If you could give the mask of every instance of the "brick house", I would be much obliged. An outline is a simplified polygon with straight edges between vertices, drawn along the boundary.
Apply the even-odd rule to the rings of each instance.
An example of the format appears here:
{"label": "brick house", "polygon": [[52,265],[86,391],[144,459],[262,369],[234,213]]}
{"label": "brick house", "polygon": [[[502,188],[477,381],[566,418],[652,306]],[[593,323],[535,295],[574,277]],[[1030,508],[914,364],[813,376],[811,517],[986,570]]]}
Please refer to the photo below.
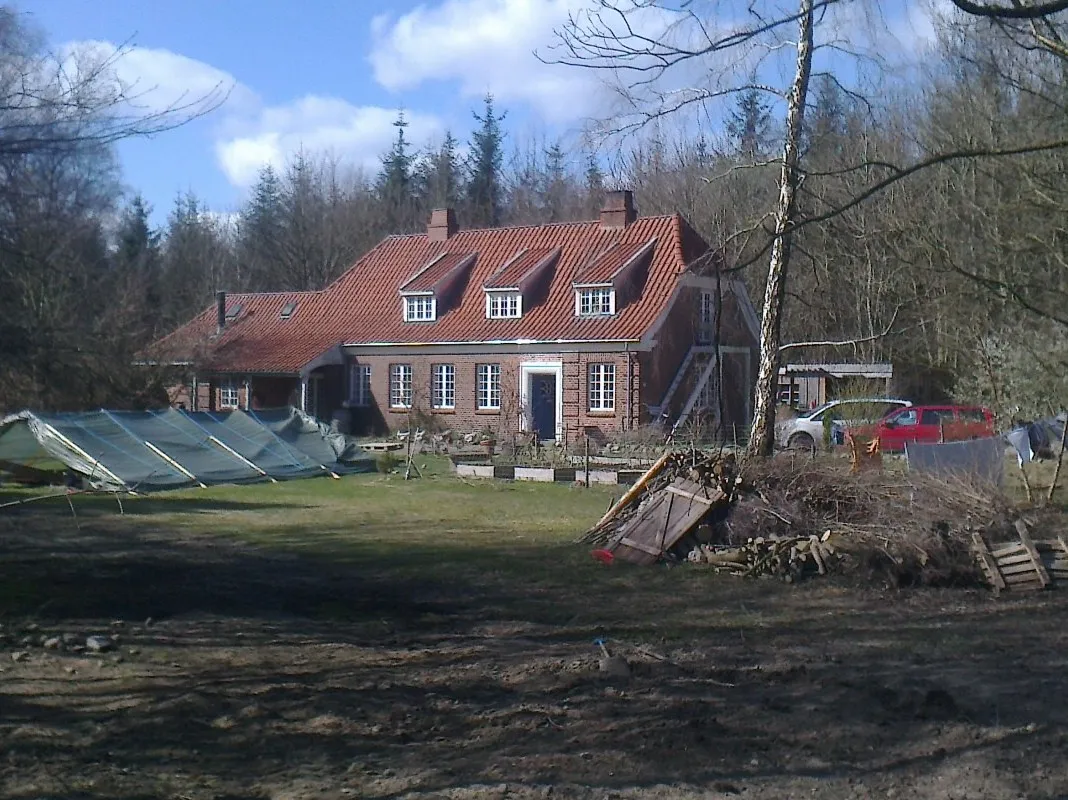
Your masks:
{"label": "brick house", "polygon": [[152,358],[180,368],[184,376],[172,393],[173,402],[191,408],[270,407],[293,404],[356,435],[407,428],[411,410],[434,416],[437,423],[456,432],[536,430],[542,440],[573,441],[586,426],[603,439],[655,419],[688,420],[699,414],[738,427],[749,422],[758,330],[756,316],[744,287],[734,275],[718,278],[709,247],[679,214],[639,218],[630,191],[611,192],[597,221],[461,231],[451,209],[433,211],[426,233],[386,238],[323,291],[218,295],[217,304],[156,344]]}

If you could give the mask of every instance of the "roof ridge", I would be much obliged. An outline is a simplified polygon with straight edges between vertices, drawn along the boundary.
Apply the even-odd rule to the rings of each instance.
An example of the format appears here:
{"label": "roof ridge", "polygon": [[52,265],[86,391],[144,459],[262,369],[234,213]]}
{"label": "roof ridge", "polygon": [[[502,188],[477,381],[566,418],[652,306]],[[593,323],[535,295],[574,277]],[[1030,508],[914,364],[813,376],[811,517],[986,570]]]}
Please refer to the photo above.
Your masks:
{"label": "roof ridge", "polygon": [[[597,225],[601,223],[599,219],[535,223],[494,227],[468,228],[461,228],[449,238],[450,242],[454,237],[466,234],[499,233],[537,229]],[[629,228],[644,221],[651,221],[662,220],[682,216],[677,212],[673,213],[641,216],[627,226]],[[429,235],[424,231],[404,234],[390,234],[381,241],[424,238]]]}

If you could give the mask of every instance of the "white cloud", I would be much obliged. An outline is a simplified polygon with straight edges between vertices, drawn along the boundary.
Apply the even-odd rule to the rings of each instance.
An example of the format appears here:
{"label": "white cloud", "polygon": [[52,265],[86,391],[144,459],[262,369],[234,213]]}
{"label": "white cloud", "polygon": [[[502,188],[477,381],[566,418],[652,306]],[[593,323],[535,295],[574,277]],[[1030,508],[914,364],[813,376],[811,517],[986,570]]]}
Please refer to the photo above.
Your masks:
{"label": "white cloud", "polygon": [[109,88],[124,97],[129,105],[143,113],[159,113],[186,106],[213,107],[225,99],[223,106],[230,110],[245,108],[257,102],[254,93],[237,81],[231,74],[200,61],[163,49],[117,46],[111,42],[96,40],[84,40],[66,44],[61,51],[65,67],[72,74],[96,73]]}
{"label": "white cloud", "polygon": [[[397,116],[397,110],[370,106],[355,106],[337,98],[306,96],[290,104],[264,108],[251,118],[242,122],[232,120],[227,127],[245,129],[216,142],[216,153],[220,164],[231,183],[241,187],[251,185],[264,164],[281,167],[290,156],[301,148],[313,152],[328,152],[360,166],[374,168],[382,154],[389,149],[397,134],[393,123]],[[406,137],[416,148],[441,135],[445,127],[434,115],[408,112]]]}
{"label": "white cloud", "polygon": [[600,84],[590,72],[555,64],[544,64],[535,57],[534,50],[541,52],[554,41],[553,31],[567,21],[568,14],[590,6],[588,0],[448,0],[432,8],[421,6],[397,19],[385,14],[372,19],[373,46],[369,58],[377,83],[393,91],[410,90],[432,81],[457,81],[464,96],[479,96],[489,92],[503,102],[523,101],[532,105],[547,122],[567,122],[592,113]]}
{"label": "white cloud", "polygon": [[[231,185],[244,188],[252,184],[263,166],[270,164],[280,168],[299,148],[314,153],[326,152],[363,168],[376,165],[381,154],[389,148],[395,136],[396,110],[372,106],[357,106],[338,98],[307,95],[285,104],[265,106],[254,91],[227,72],[206,63],[167,50],[137,47],[121,48],[107,41],[87,40],[66,44],[61,55],[69,74],[99,73],[114,96],[125,96],[130,107],[138,113],[157,113],[200,101],[206,107],[226,98],[212,116],[215,158]],[[440,136],[445,128],[434,115],[409,112],[407,137],[416,148]]]}

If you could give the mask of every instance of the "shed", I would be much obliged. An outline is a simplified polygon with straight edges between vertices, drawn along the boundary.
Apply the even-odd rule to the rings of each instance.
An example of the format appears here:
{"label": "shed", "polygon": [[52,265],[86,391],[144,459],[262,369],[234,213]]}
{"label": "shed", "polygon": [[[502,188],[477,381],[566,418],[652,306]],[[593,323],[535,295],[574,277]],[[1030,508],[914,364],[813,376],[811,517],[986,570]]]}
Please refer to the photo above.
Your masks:
{"label": "shed", "polygon": [[838,397],[838,393],[848,384],[871,396],[892,396],[894,371],[892,363],[813,363],[809,364],[787,364],[778,369],[778,402],[796,408],[813,408]]}

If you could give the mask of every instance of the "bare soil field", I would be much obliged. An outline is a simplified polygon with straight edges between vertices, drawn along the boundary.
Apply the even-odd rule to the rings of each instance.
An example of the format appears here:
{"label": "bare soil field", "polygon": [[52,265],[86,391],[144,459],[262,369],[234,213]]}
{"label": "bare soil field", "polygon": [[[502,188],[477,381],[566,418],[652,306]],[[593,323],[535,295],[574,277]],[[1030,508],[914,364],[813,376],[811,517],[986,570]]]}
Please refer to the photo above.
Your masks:
{"label": "bare soil field", "polygon": [[[610,494],[556,486],[470,486],[442,477],[413,482],[370,476],[343,480],[177,493],[162,499],[128,501],[122,517],[113,502],[85,502],[74,520],[62,499],[0,515],[0,796],[7,798],[498,798],[1068,798],[1068,638],[1064,592],[995,599],[981,591],[862,588],[823,578],[796,586],[717,575],[697,567],[605,567],[569,541],[603,512]],[[630,664],[628,678],[599,672],[596,638]],[[83,651],[86,635],[110,637],[105,653]]]}

